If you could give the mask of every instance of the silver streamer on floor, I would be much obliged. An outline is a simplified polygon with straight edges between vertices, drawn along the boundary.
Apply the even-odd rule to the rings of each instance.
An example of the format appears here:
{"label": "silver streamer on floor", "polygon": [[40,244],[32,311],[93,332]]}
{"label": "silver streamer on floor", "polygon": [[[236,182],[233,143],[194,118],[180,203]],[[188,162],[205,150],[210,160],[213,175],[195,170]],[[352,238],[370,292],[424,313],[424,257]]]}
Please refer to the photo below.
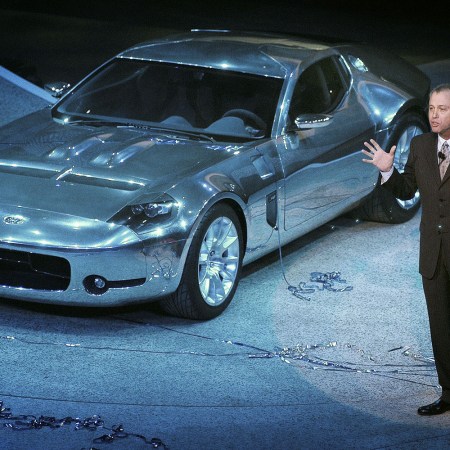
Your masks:
{"label": "silver streamer on floor", "polygon": [[[252,358],[278,358],[289,364],[301,362],[300,367],[306,367],[316,370],[330,370],[370,374],[387,377],[418,384],[439,388],[440,386],[403,378],[398,375],[406,375],[414,377],[436,377],[434,359],[411,351],[410,347],[398,347],[388,350],[384,356],[385,362],[380,361],[380,357],[376,357],[369,355],[363,350],[351,344],[339,344],[333,341],[325,344],[305,345],[297,345],[293,347],[285,347],[272,352],[248,355]],[[339,359],[328,359],[324,356],[320,356],[320,353],[330,353],[331,349]],[[404,364],[398,360],[397,355],[409,358],[414,364]],[[350,353],[358,357],[358,361],[348,359]]]}
{"label": "silver streamer on floor", "polygon": [[[241,342],[210,337],[178,330],[168,327],[121,317],[113,317],[119,320],[144,325],[156,326],[167,331],[174,332],[251,350],[251,353],[243,352],[219,354],[191,351],[153,351],[142,349],[111,347],[95,347],[72,343],[63,343],[39,341],[32,341],[8,335],[0,338],[9,342],[19,342],[34,345],[54,345],[82,349],[129,352],[139,352],[157,354],[176,354],[208,357],[227,356],[245,356],[251,359],[271,359],[276,358],[285,363],[294,364],[302,368],[329,370],[368,374],[387,377],[416,384],[437,387],[439,386],[415,380],[414,377],[436,377],[434,360],[414,352],[409,347],[399,346],[391,349],[382,357],[387,358],[395,356],[397,360],[387,361],[381,361],[381,357],[375,357],[354,345],[346,343],[340,344],[334,341],[323,344],[301,345],[279,348],[271,351]],[[105,429],[107,433],[95,438],[92,444],[106,443],[121,439],[128,438],[138,439],[153,448],[169,449],[159,438],[147,439],[144,435],[125,432],[122,425],[116,425],[110,428],[106,427],[102,418],[94,415],[85,419],[67,417],[60,419],[53,417],[29,415],[15,415],[0,401],[0,422],[3,426],[16,430],[23,430],[40,429],[44,427],[57,428],[67,425],[72,425],[75,430],[86,429],[92,430]],[[398,361],[399,355],[409,363],[402,363]],[[357,357],[357,361],[349,359],[349,354]],[[407,375],[414,379],[403,378]],[[88,450],[97,450],[94,446]],[[332,353],[332,359],[327,353]]]}
{"label": "silver streamer on floor", "polygon": [[312,299],[306,295],[317,291],[326,290],[334,292],[339,292],[350,291],[354,288],[351,285],[337,286],[336,283],[345,284],[346,280],[341,278],[341,273],[336,271],[332,272],[312,272],[310,275],[310,282],[315,283],[315,284],[300,282],[297,287],[289,283],[288,284],[288,290],[298,298],[309,301]]}
{"label": "silver streamer on floor", "polygon": [[437,385],[426,383],[412,379],[408,379],[400,376],[405,375],[412,377],[436,377],[434,359],[430,357],[424,357],[407,346],[400,346],[390,349],[382,355],[376,357],[350,343],[344,343],[340,344],[334,341],[316,344],[300,344],[290,347],[277,348],[273,350],[269,350],[252,345],[227,339],[220,339],[179,330],[160,325],[155,325],[137,320],[120,317],[115,317],[116,319],[137,324],[154,326],[168,331],[247,349],[252,352],[220,353],[210,353],[194,351],[160,351],[132,348],[110,347],[99,347],[70,343],[62,343],[39,341],[32,341],[12,336],[0,336],[0,338],[11,342],[16,341],[36,345],[53,345],[94,350],[125,352],[134,352],[152,354],[173,354],[209,357],[219,357],[245,356],[249,358],[271,359],[277,358],[286,363],[315,370],[335,370],[384,376],[416,384],[437,387]]}
{"label": "silver streamer on floor", "polygon": [[[93,439],[91,443],[96,444],[111,443],[115,441],[129,438],[139,440],[141,443],[148,444],[150,448],[158,448],[168,450],[170,449],[158,438],[147,439],[144,435],[126,432],[122,425],[115,425],[110,428],[107,428],[102,418],[96,415],[84,419],[68,417],[59,418],[48,416],[38,416],[26,414],[22,415],[17,415],[12,413],[10,408],[5,407],[3,401],[0,400],[0,422],[4,427],[19,431],[28,430],[35,430],[45,428],[57,429],[66,426],[73,426],[73,430],[79,430],[86,429],[92,431],[96,431],[100,429],[108,431],[107,433]],[[88,450],[100,450],[91,446]],[[133,445],[130,441],[130,449]],[[87,450],[84,447],[80,450]]]}
{"label": "silver streamer on floor", "polygon": [[[329,272],[310,272],[310,283],[301,282],[296,286],[290,283],[287,278],[283,260],[282,249],[279,227],[273,229],[277,231],[279,260],[283,278],[288,286],[288,290],[295,296],[300,299],[310,301],[312,297],[308,297],[307,294],[311,294],[318,290],[325,290],[335,292],[351,291],[354,288],[350,285],[340,286],[336,286],[336,283],[342,284],[346,284],[346,280],[341,278],[341,273],[337,271]],[[335,229],[333,225],[331,229]]]}

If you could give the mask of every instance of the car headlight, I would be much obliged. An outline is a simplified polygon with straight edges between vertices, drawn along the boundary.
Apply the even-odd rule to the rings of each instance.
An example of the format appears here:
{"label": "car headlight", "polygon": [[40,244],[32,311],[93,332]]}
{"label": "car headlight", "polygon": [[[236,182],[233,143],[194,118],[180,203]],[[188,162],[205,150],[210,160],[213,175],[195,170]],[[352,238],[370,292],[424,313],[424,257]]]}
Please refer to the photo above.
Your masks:
{"label": "car headlight", "polygon": [[[167,222],[170,222],[176,215],[178,208],[177,202],[170,196],[166,194],[156,196],[146,196],[146,198],[142,198],[125,207],[111,218],[108,222],[125,225],[131,228],[135,231],[139,231],[153,225],[161,225]],[[156,198],[149,201],[149,197]]]}
{"label": "car headlight", "polygon": [[155,202],[157,203],[151,202],[153,203],[146,203],[134,205],[131,206],[131,210],[134,216],[139,216],[143,214],[149,218],[154,218],[158,216],[165,216],[172,213],[173,202]]}

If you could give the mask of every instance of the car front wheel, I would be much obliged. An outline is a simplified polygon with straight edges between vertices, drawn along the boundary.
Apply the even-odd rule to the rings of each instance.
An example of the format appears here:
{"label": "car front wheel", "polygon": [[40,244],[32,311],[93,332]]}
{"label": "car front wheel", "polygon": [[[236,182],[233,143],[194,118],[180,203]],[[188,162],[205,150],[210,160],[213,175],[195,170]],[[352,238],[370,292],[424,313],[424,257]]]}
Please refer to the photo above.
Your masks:
{"label": "car front wheel", "polygon": [[226,204],[217,204],[208,211],[203,218],[194,236],[187,258],[180,285],[175,293],[160,302],[160,306],[166,313],[180,317],[198,320],[207,320],[217,317],[227,308],[233,297],[238,284],[241,272],[243,253],[243,238],[242,229],[238,217],[232,208]]}

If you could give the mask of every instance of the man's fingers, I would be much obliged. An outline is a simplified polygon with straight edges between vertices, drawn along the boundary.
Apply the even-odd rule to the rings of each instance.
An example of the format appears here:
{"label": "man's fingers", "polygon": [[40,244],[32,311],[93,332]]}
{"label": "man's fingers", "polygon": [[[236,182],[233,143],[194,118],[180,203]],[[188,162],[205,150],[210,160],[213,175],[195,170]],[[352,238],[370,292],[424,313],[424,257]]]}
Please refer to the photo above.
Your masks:
{"label": "man's fingers", "polygon": [[[368,142],[364,142],[365,147],[369,150],[368,151],[363,149],[362,152],[369,156],[374,156],[378,151],[382,151],[384,154],[384,151],[380,146],[374,139],[370,139],[370,143]],[[392,146],[389,152],[391,156],[395,154],[396,146]]]}
{"label": "man's fingers", "polygon": [[365,155],[371,159],[363,158],[362,162],[373,164],[375,166],[380,170],[384,172],[388,171],[391,166],[392,168],[392,161],[394,158],[396,147],[395,145],[391,147],[389,153],[385,152],[385,151],[374,139],[370,139],[369,142],[364,142],[365,149],[361,149],[361,152]]}
{"label": "man's fingers", "polygon": [[[368,148],[370,152],[375,152],[375,148],[369,143],[368,142],[364,142],[364,145]],[[363,151],[365,151],[364,149]]]}
{"label": "man's fingers", "polygon": [[376,153],[378,151],[383,151],[383,150],[380,146],[374,139],[370,139],[370,143],[368,142],[364,142],[364,144],[372,153]]}
{"label": "man's fingers", "polygon": [[376,151],[383,151],[383,150],[380,146],[374,139],[370,139],[370,143],[372,144]]}

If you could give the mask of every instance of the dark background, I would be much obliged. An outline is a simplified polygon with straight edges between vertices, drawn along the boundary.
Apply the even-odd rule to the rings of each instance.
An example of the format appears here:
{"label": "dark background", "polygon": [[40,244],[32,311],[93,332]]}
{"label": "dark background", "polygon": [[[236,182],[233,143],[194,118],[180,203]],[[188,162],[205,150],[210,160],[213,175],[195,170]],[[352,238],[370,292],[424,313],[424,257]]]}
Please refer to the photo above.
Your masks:
{"label": "dark background", "polygon": [[161,1],[142,0],[116,2],[101,0],[83,0],[67,2],[57,0],[33,2],[3,0],[0,9],[0,64],[40,85],[57,80],[76,82],[103,61],[129,46],[174,31],[187,30],[193,28],[263,30],[345,41],[358,41],[389,49],[417,65],[450,57],[450,34],[447,30],[447,10],[418,7],[405,0],[354,1],[322,0],[240,1],[194,0],[182,2],[171,0]]}
{"label": "dark background", "polygon": [[[2,0],[2,8],[41,13],[78,17],[127,21],[149,25],[159,25],[160,21],[170,22],[177,26],[185,24],[190,18],[223,24],[223,20],[228,20],[239,16],[252,28],[257,25],[256,20],[267,18],[274,22],[274,26],[283,27],[283,22],[276,23],[278,17],[295,19],[290,11],[296,14],[308,13],[314,11],[324,11],[349,12],[356,15],[363,14],[367,17],[380,18],[396,17],[401,20],[430,18],[443,24],[447,22],[445,4],[441,2],[428,8],[424,2],[419,6],[408,0],[274,0],[188,0],[184,1],[176,0],[140,0],[118,1],[114,2],[109,0],[82,0],[67,2],[59,0],[48,0],[30,3],[26,0]],[[246,15],[250,11],[252,16]]]}

